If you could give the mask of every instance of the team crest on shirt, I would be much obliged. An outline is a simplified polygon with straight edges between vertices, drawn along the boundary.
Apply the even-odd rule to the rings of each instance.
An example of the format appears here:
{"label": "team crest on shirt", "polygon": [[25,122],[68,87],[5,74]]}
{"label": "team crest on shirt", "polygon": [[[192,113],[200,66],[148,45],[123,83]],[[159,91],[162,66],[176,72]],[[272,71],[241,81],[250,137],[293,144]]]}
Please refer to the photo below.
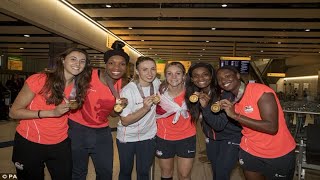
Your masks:
{"label": "team crest on shirt", "polygon": [[23,166],[25,165],[18,163],[20,162],[15,162],[14,164],[17,169],[22,170],[23,170]]}
{"label": "team crest on shirt", "polygon": [[156,153],[158,156],[162,156],[163,155],[162,151],[158,150],[157,149]]}
{"label": "team crest on shirt", "polygon": [[253,111],[253,107],[249,105],[250,106],[245,106],[244,109],[245,112],[248,113],[254,112]]}
{"label": "team crest on shirt", "polygon": [[239,159],[239,164],[241,165],[245,164],[244,163],[243,159]]}

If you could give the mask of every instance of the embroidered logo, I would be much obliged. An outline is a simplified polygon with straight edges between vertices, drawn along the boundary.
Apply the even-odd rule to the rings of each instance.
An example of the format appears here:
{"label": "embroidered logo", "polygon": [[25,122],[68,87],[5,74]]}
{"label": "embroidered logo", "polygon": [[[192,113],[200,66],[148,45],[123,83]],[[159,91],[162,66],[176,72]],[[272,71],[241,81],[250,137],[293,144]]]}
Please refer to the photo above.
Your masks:
{"label": "embroidered logo", "polygon": [[250,106],[245,106],[244,110],[246,113],[250,113],[253,112],[253,108],[249,105]]}
{"label": "embroidered logo", "polygon": [[162,156],[163,155],[162,151],[158,150],[157,149],[156,153],[158,156]]}
{"label": "embroidered logo", "polygon": [[241,165],[245,164],[244,163],[243,159],[239,159],[240,166]]}
{"label": "embroidered logo", "polygon": [[285,178],[286,176],[287,175],[275,174],[275,177]]}
{"label": "embroidered logo", "polygon": [[23,166],[25,165],[18,163],[20,162],[15,162],[14,164],[17,169],[22,170],[23,170]]}

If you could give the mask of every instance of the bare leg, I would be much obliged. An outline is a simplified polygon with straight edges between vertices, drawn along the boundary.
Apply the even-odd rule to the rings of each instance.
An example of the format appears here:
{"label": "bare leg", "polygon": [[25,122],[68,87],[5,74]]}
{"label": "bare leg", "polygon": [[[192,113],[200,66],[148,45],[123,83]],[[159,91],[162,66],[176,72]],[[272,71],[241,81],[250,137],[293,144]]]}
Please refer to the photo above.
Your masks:
{"label": "bare leg", "polygon": [[184,158],[178,157],[178,174],[179,180],[190,180],[191,178],[191,172],[193,164],[194,158]]}
{"label": "bare leg", "polygon": [[159,159],[159,163],[161,171],[161,177],[164,178],[171,178],[173,177],[174,163],[174,158],[171,158],[167,159]]}
{"label": "bare leg", "polygon": [[244,175],[246,179],[247,180],[264,180],[266,179],[262,174],[257,172],[247,171],[244,170]]}

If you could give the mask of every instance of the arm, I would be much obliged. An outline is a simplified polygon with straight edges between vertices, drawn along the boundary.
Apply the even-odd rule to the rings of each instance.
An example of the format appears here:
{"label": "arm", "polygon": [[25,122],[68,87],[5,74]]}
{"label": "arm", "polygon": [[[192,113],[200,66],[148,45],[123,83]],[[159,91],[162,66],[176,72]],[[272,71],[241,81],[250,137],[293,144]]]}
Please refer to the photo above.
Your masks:
{"label": "arm", "polygon": [[130,114],[125,117],[121,116],[120,118],[122,125],[127,126],[134,123],[138,121],[146,114],[150,111],[151,107],[153,104],[153,100],[154,96],[148,96],[150,97],[146,97],[143,102],[143,107],[138,110],[137,111]]}
{"label": "arm", "polygon": [[222,131],[224,129],[228,122],[229,121],[227,117],[224,112],[212,113],[211,110],[209,106],[202,108],[202,114],[204,118],[203,118],[211,128],[212,128],[216,131]]}
{"label": "arm", "polygon": [[261,119],[263,120],[258,120],[252,119],[243,115],[237,114],[236,114],[234,110],[234,106],[227,100],[220,100],[223,104],[223,108],[226,112],[228,116],[234,119],[243,125],[254,130],[272,135],[276,134],[278,130],[278,109],[275,97],[272,93],[264,93],[260,98],[258,101],[258,105],[260,113]]}
{"label": "arm", "polygon": [[[31,90],[27,84],[26,82],[23,87],[14,102],[11,109],[10,108],[9,116],[14,119],[35,119],[39,118],[38,115],[38,110],[31,110],[27,109],[27,107],[31,102],[35,96],[35,95]],[[69,111],[69,106],[66,104],[60,104],[53,110],[41,110],[39,113],[40,118],[54,117],[58,117]]]}

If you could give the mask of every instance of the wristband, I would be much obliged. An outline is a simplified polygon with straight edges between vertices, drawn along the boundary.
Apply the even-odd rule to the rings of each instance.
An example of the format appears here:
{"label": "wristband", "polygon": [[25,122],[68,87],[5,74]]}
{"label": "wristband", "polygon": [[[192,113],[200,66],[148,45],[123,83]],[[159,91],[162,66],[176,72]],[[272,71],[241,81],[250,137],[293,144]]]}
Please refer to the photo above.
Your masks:
{"label": "wristband", "polygon": [[42,110],[38,110],[38,118],[41,119],[42,119],[40,116],[40,111]]}

